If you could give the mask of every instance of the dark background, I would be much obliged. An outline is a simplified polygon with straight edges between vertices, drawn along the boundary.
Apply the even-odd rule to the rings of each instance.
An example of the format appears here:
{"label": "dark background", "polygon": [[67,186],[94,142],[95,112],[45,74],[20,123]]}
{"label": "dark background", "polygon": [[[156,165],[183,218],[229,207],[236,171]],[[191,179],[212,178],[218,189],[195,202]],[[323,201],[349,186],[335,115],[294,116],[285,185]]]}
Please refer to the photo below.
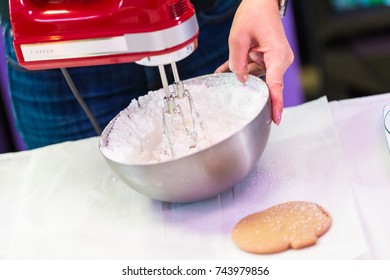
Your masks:
{"label": "dark background", "polygon": [[299,0],[291,0],[293,7],[301,60],[302,80],[306,101],[326,94],[329,100],[358,97],[390,91],[390,77],[389,73],[390,65],[390,7],[385,5],[386,1],[376,0],[317,0],[313,1]]}

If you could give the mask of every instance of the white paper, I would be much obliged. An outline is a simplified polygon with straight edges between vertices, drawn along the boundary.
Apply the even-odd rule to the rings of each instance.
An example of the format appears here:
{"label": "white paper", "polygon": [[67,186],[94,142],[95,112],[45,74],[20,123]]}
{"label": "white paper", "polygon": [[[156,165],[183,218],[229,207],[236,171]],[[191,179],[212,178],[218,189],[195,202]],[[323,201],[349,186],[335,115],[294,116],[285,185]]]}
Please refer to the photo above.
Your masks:
{"label": "white paper", "polygon": [[[367,246],[362,230],[354,197],[336,135],[326,99],[322,99],[285,110],[281,127],[273,127],[268,145],[256,168],[241,182],[232,189],[205,201],[183,204],[154,201],[134,191],[114,176],[98,149],[98,139],[94,138],[47,147],[32,154],[29,166],[21,173],[25,178],[23,185],[23,196],[15,229],[7,256],[11,259],[246,259],[356,259],[366,253]],[[306,200],[318,203],[328,210],[333,219],[332,227],[314,246],[300,250],[293,250],[271,255],[254,255],[239,250],[231,240],[232,227],[244,216],[262,210],[279,203],[293,200]]]}
{"label": "white paper", "polygon": [[0,162],[0,259],[4,259],[6,257],[9,245],[15,233],[16,225],[19,215],[20,204],[22,192],[22,188],[25,178],[17,170],[27,170],[31,153],[27,152],[21,152],[19,153],[5,154],[1,155]]}
{"label": "white paper", "polygon": [[373,259],[390,259],[390,238],[389,234],[390,230],[390,157],[387,146],[386,139],[383,116],[383,108],[390,100],[390,94],[383,94],[368,98],[368,97],[355,100],[347,100],[339,102],[332,102],[331,106],[337,128],[337,132],[339,136],[351,183],[353,187],[359,210],[368,239],[368,243],[371,250],[364,258]]}

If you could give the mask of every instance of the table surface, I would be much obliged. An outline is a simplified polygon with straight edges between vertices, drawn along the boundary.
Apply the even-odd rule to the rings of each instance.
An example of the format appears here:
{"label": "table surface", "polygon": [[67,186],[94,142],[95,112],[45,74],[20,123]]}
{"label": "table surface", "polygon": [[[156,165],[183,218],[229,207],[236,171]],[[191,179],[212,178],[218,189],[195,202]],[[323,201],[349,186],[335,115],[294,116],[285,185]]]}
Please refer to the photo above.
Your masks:
{"label": "table surface", "polygon": [[[390,94],[379,94],[370,97],[328,102],[325,97],[294,107],[286,108],[281,126],[273,126],[267,147],[254,170],[245,178],[231,189],[215,197],[203,201],[191,203],[166,203],[152,200],[134,191],[116,178],[99,152],[97,137],[78,141],[58,144],[34,150],[0,155],[0,219],[2,226],[0,233],[0,259],[258,259],[390,259],[390,156],[383,123],[383,108],[390,100]],[[231,240],[231,230],[240,219],[249,214],[263,210],[276,204],[293,200],[304,200],[318,203],[328,210],[332,218],[332,227],[315,245],[301,250],[289,250],[285,252],[266,256],[250,254],[239,250]]]}

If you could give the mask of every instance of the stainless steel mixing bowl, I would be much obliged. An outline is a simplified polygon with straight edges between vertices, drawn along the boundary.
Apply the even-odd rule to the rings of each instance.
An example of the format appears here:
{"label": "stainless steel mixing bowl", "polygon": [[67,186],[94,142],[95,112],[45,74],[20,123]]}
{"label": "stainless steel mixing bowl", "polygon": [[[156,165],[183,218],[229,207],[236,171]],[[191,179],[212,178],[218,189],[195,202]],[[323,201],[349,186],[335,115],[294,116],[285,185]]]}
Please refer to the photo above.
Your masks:
{"label": "stainless steel mixing bowl", "polygon": [[[153,199],[170,202],[192,202],[212,197],[232,187],[246,176],[255,166],[262,154],[268,141],[271,125],[271,105],[267,86],[261,79],[251,76],[249,85],[267,94],[267,101],[257,116],[249,123],[240,130],[228,138],[202,151],[174,160],[154,164],[142,165],[123,164],[110,159],[101,149],[107,145],[107,138],[117,117],[112,120],[104,130],[100,138],[99,147],[103,155],[114,172],[120,179],[135,190]],[[185,81],[185,84],[195,83],[200,84],[210,84],[215,85],[232,82],[235,77],[231,74],[214,74],[195,78]]]}

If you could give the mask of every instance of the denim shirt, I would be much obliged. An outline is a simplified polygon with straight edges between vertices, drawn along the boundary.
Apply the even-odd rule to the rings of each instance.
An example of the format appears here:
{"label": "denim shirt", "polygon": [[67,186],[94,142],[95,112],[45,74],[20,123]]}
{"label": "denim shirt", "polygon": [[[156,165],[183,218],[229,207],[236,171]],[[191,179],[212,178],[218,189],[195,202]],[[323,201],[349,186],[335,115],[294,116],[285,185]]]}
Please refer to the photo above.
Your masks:
{"label": "denim shirt", "polygon": [[9,5],[8,1],[10,0],[4,0],[0,1],[0,19],[2,19],[2,21],[8,23],[9,21]]}

